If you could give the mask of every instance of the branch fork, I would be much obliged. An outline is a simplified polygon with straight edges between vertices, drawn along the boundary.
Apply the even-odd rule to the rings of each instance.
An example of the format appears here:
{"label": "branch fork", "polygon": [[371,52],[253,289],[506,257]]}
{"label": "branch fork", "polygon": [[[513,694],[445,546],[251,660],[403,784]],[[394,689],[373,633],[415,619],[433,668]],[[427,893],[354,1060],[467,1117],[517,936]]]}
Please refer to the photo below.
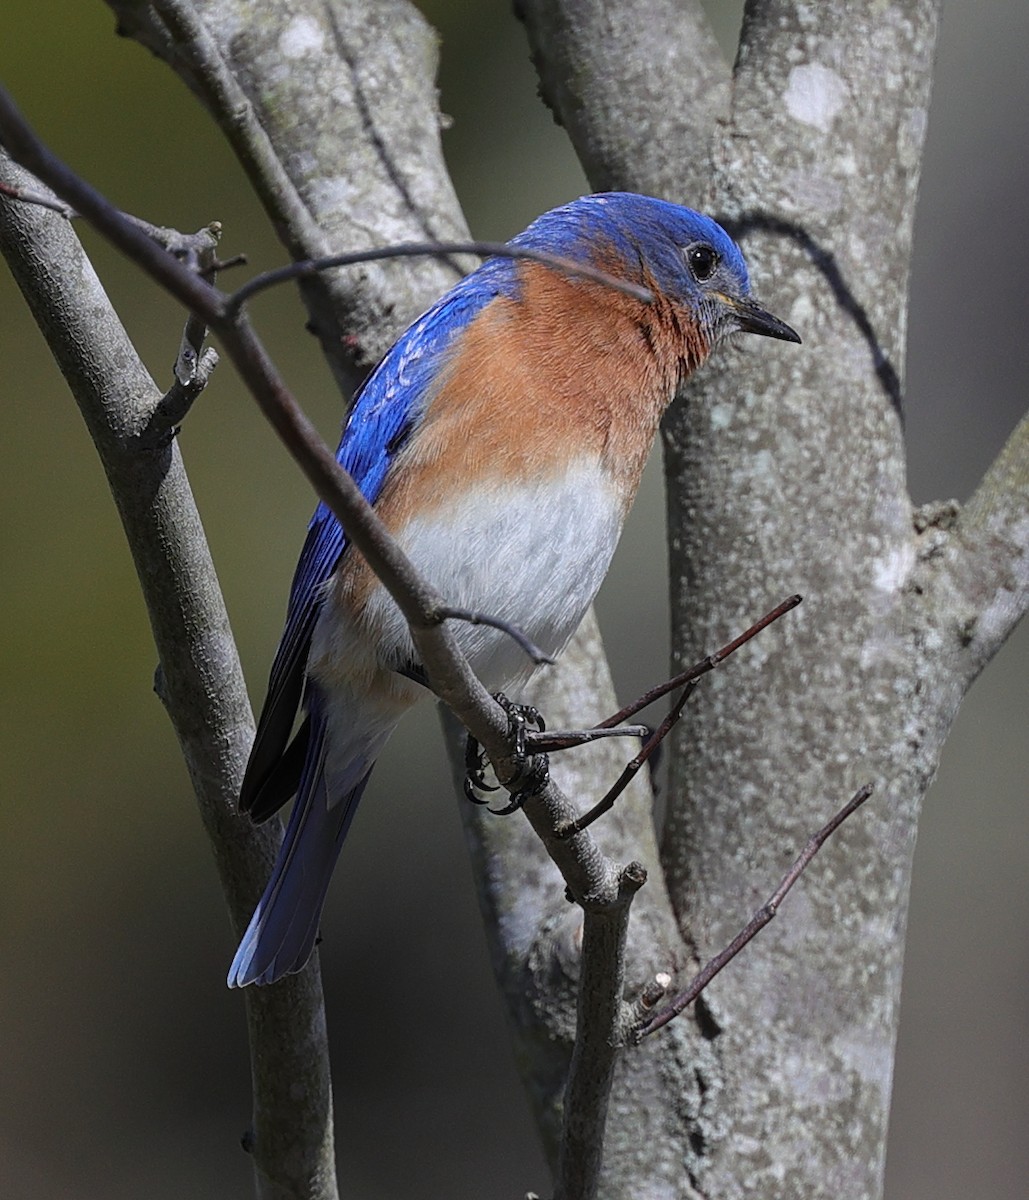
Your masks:
{"label": "branch fork", "polygon": [[703,991],[715,977],[777,914],[782,902],[821,847],[843,822],[865,803],[875,789],[873,784],[866,782],[828,822],[811,837],[772,895],[730,943],[701,969],[687,986],[664,1008],[655,1014],[651,1011],[657,1001],[651,1002],[652,987],[646,988],[634,1007],[638,1022],[632,1027],[630,1040],[635,1044],[659,1030],[684,1011]]}

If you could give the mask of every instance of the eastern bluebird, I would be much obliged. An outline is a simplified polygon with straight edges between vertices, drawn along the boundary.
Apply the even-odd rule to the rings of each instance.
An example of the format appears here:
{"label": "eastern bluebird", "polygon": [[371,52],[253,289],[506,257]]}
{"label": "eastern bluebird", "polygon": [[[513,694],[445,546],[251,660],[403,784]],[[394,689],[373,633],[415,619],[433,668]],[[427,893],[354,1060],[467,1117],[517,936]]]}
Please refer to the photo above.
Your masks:
{"label": "eastern bluebird", "polygon": [[[336,455],[408,556],[449,604],[499,617],[518,627],[549,655],[559,654],[575,630],[604,578],[663,412],[718,341],[739,330],[799,343],[797,333],[754,303],[741,251],[716,222],[687,208],[630,193],[590,195],[538,217],[513,243],[589,264],[651,290],[651,304],[534,261],[488,258],[401,335],[357,393]],[[228,973],[229,986],[271,982],[303,967],[312,952],[329,879],[376,758],[406,709],[427,692],[408,629],[398,609],[324,504],[313,515],[291,589],[287,617],[241,792],[240,809],[260,823],[297,795],[276,865]],[[517,688],[534,667],[512,638],[492,627],[460,623],[454,634],[476,673],[491,690]],[[291,738],[301,704],[304,720]]]}

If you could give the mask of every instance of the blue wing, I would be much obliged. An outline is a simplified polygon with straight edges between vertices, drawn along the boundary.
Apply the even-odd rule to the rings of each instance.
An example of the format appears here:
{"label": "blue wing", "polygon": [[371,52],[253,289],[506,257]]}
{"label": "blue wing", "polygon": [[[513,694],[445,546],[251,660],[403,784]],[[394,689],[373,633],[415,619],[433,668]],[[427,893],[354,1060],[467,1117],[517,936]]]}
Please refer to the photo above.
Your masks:
{"label": "blue wing", "polygon": [[[399,449],[415,427],[426,406],[445,356],[459,334],[494,297],[510,289],[513,278],[510,261],[494,259],[466,278],[407,330],[373,371],[356,396],[337,451],[337,460],[350,473],[368,502],[375,503]],[[267,819],[297,792],[312,731],[310,718],[303,723],[291,743],[290,738],[303,695],[307,657],[325,586],[347,546],[346,534],[331,511],[321,502],[314,513],[291,587],[285,628],[271,670],[267,694],[241,791],[239,805],[255,822]]]}

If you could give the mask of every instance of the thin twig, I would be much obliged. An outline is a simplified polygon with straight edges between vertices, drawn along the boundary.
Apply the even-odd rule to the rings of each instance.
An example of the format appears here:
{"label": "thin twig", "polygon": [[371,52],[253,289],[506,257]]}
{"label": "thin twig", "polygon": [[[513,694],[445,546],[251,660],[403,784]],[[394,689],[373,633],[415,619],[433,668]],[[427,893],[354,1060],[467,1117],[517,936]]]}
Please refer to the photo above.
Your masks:
{"label": "thin twig", "polygon": [[202,272],[206,278],[219,272],[231,269],[242,265],[246,265],[248,261],[247,253],[237,253],[224,260],[216,258],[208,272]]}
{"label": "thin twig", "polygon": [[514,641],[536,665],[551,665],[556,660],[541,649],[518,627],[512,623],[501,618],[476,611],[445,605],[439,607],[435,612],[441,620],[455,619],[473,625],[484,625],[502,631]]}
{"label": "thin twig", "polygon": [[209,346],[202,353],[190,378],[185,381],[175,380],[154,409],[145,429],[140,435],[140,445],[149,450],[166,444],[173,437],[195,401],[206,387],[212,373],[219,361],[217,352]]}
{"label": "thin twig", "polygon": [[[204,388],[218,360],[216,352],[202,350],[208,328],[205,321],[192,312],[187,318],[173,368],[175,382],[163,398],[141,440],[144,445],[161,445],[186,415],[191,404]],[[246,259],[240,255],[223,263],[218,260],[215,253],[222,230],[220,222],[213,222],[191,234],[169,227],[159,226],[122,210],[121,217],[201,277],[210,281],[218,270]],[[38,190],[0,183],[0,195],[55,211],[70,220],[80,217],[80,212],[65,202]]]}
{"label": "thin twig", "polygon": [[544,732],[528,732],[525,739],[526,751],[531,754],[549,754],[572,748],[606,738],[619,737],[648,738],[653,732],[649,726],[640,724],[601,728],[548,730]]}
{"label": "thin twig", "polygon": [[625,1015],[627,1028],[633,1038],[637,1030],[649,1020],[656,1005],[667,993],[672,981],[672,976],[665,972],[658,972],[644,988],[632,1003],[627,1006]]}
{"label": "thin twig", "polygon": [[215,221],[190,234],[171,227],[160,226],[126,212],[122,212],[123,218],[146,234],[159,246],[166,250],[191,270],[205,279],[209,277],[216,261],[214,256],[222,230],[221,222]]}
{"label": "thin twig", "polygon": [[810,839],[774,893],[726,948],[708,962],[685,989],[666,1007],[634,1031],[633,1038],[638,1042],[666,1025],[694,1001],[711,981],[776,914],[783,900],[820,848],[839,826],[863,804],[873,792],[874,784],[868,783],[860,788],[843,808]]}
{"label": "thin twig", "polygon": [[18,201],[43,207],[59,214],[69,220],[74,219],[78,214],[66,203],[49,195],[30,188],[21,188],[0,182],[0,194]]}
{"label": "thin twig", "polygon": [[778,605],[731,642],[671,679],[655,687],[627,706],[597,724],[601,728],[622,723],[652,703],[687,683],[715,669],[720,663],[770,625],[802,602],[802,597],[796,593]]}
{"label": "thin twig", "polygon": [[582,831],[611,809],[616,801],[642,767],[657,749],[680,718],[686,702],[698,686],[698,680],[694,679],[687,683],[682,693],[659,727],[650,735],[638,754],[628,762],[617,780],[599,801],[583,815],[579,817],[566,828],[559,831],[560,836],[567,837]]}
{"label": "thin twig", "polygon": [[[216,243],[222,229],[218,221],[190,235],[170,227],[159,226],[125,211],[121,216],[151,237],[154,242],[185,262],[206,277],[208,272],[196,266],[209,247],[212,235]],[[79,219],[83,214],[61,199],[35,189],[0,183],[0,194],[14,200],[42,207],[55,212],[69,220]],[[245,255],[237,255],[223,263],[212,259],[211,270],[223,269],[246,261]]]}
{"label": "thin twig", "polygon": [[794,595],[783,602],[731,642],[675,678],[652,689],[637,701],[600,723],[598,729],[612,728],[675,688],[683,685],[683,691],[661,724],[648,738],[638,754],[628,762],[617,780],[595,805],[559,832],[559,836],[569,837],[585,829],[612,808],[614,804],[644,764],[648,761],[680,719],[686,702],[693,693],[701,676],[711,671],[738,649],[772,623],[801,602],[800,595]]}
{"label": "thin twig", "polygon": [[653,294],[649,289],[618,278],[591,265],[533,248],[489,241],[438,242],[403,243],[381,248],[346,253],[297,262],[257,275],[228,296],[226,312],[231,314],[239,310],[243,304],[261,291],[290,280],[314,276],[334,268],[397,258],[424,257],[445,257],[455,254],[469,254],[481,257],[497,256],[534,261],[571,276],[588,279],[647,303],[653,302]]}

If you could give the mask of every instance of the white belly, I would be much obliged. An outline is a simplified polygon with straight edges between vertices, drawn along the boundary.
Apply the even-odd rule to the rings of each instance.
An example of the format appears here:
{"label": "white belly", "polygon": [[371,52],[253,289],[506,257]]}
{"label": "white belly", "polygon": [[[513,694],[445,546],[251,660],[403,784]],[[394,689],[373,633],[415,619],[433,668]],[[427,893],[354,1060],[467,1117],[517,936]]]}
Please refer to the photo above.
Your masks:
{"label": "white belly", "polygon": [[[559,653],[577,627],[606,574],[621,529],[623,514],[621,499],[597,464],[581,464],[543,487],[510,481],[490,481],[434,508],[429,515],[412,519],[397,534],[400,545],[448,604],[501,618],[519,628],[550,656]],[[476,673],[493,690],[521,684],[533,672],[533,664],[510,637],[492,628],[454,621],[453,628]],[[361,625],[375,631],[380,661],[408,663],[415,657],[406,625],[384,588],[377,587],[370,599]]]}

